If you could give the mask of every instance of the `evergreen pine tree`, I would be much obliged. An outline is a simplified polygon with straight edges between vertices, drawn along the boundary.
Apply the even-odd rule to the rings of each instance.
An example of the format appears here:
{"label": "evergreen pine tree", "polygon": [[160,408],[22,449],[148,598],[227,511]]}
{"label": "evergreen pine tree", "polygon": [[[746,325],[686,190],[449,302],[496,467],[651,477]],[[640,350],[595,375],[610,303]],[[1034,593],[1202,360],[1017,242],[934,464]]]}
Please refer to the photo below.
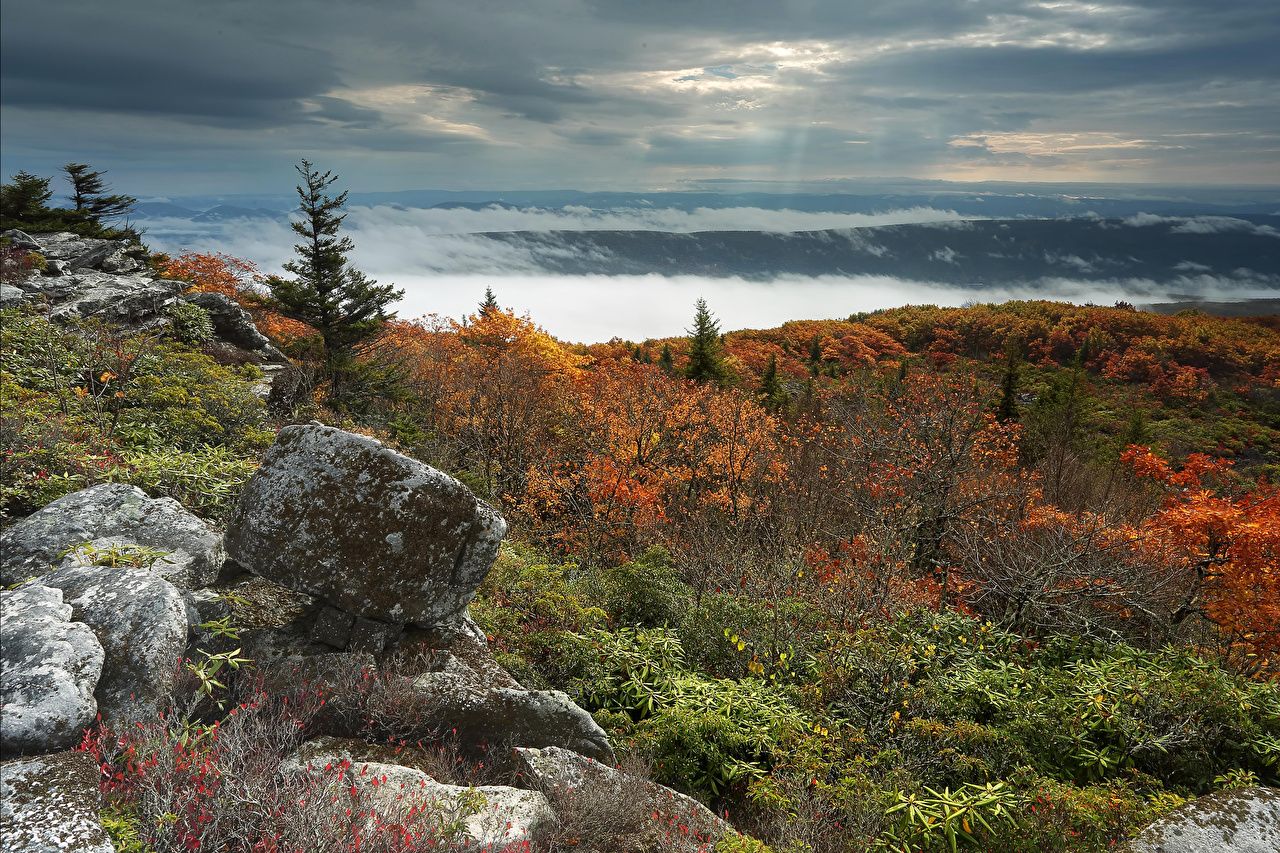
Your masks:
{"label": "evergreen pine tree", "polygon": [[669,374],[674,371],[674,361],[672,352],[669,344],[664,343],[658,362],[660,368],[665,372]]}
{"label": "evergreen pine tree", "polygon": [[49,179],[36,176],[24,171],[20,171],[12,176],[11,181],[0,186],[0,219],[5,229],[23,226],[23,224],[36,222],[46,217],[50,213],[47,203],[52,196]]}
{"label": "evergreen pine tree", "polygon": [[1142,409],[1135,407],[1132,411],[1121,441],[1121,447],[1124,448],[1130,445],[1147,445],[1149,441],[1149,434],[1145,416]]}
{"label": "evergreen pine tree", "polygon": [[87,164],[69,163],[62,168],[72,185],[72,193],[71,197],[76,213],[95,223],[100,223],[103,219],[120,217],[128,214],[136,202],[136,198],[121,194],[110,194],[102,177],[106,171],[93,171]]}
{"label": "evergreen pine tree", "polygon": [[782,407],[786,401],[786,393],[778,376],[776,355],[771,355],[767,366],[762,376],[759,391],[764,400],[765,406],[771,410],[775,410]]}
{"label": "evergreen pine tree", "polygon": [[820,337],[815,334],[810,343],[808,357],[808,362],[811,374],[816,377],[819,373],[823,358]]}
{"label": "evergreen pine tree", "polygon": [[685,377],[700,382],[707,381],[721,382],[725,377],[725,371],[718,323],[711,313],[704,299],[699,298],[696,303],[695,317],[693,326],[688,332],[690,344],[689,361],[685,371]]}
{"label": "evergreen pine tree", "polygon": [[479,312],[481,317],[486,317],[492,313],[500,310],[496,297],[491,287],[486,287],[484,299],[479,306]]}
{"label": "evergreen pine tree", "polygon": [[1001,385],[1001,396],[996,415],[997,419],[1002,422],[1016,421],[1019,415],[1017,398],[1019,375],[1019,354],[1015,345],[1011,344],[1006,350],[1006,366]]}
{"label": "evergreen pine tree", "polygon": [[351,266],[347,256],[354,246],[350,238],[337,236],[345,215],[339,212],[346,202],[347,192],[332,197],[325,192],[338,178],[330,172],[319,173],[310,161],[303,159],[297,169],[303,180],[297,188],[302,220],[291,223],[292,228],[304,240],[293,248],[300,259],[284,264],[284,269],[296,276],[290,279],[272,276],[267,282],[277,308],[286,316],[312,326],[321,336],[324,348],[324,365],[335,398],[354,368],[354,357],[359,346],[379,333],[393,314],[385,309],[404,294],[391,285],[379,285]]}

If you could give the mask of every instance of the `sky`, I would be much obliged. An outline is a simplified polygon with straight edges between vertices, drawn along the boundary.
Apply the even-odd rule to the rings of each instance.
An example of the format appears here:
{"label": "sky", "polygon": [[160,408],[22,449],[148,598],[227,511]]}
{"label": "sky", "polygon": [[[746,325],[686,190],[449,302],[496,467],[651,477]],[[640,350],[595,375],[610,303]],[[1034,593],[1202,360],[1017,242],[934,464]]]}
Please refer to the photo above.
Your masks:
{"label": "sky", "polygon": [[535,188],[678,189],[722,180],[771,186],[881,175],[953,180],[1091,181],[1239,185],[1280,183],[1280,14],[1276,0],[664,0],[370,0],[324,3],[295,0],[57,0],[3,0],[0,17],[0,167],[49,174],[71,159],[109,170],[113,186],[147,199],[201,193],[288,192],[295,180],[291,165],[304,155],[339,173],[353,190]]}

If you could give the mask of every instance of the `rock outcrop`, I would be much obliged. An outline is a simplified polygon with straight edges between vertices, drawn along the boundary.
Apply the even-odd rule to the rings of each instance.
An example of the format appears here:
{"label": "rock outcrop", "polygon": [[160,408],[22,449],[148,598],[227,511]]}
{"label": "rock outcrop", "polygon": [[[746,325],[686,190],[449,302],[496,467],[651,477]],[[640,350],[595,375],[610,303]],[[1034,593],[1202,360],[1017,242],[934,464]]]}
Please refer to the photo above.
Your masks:
{"label": "rock outcrop", "polygon": [[287,363],[287,359],[257,328],[248,312],[230,298],[220,293],[202,292],[187,295],[184,300],[203,309],[208,313],[216,335],[223,341],[246,352],[259,353],[267,360],[283,364]]}
{"label": "rock outcrop", "polygon": [[0,705],[0,747],[5,755],[51,752],[78,744],[83,729],[92,723],[98,708],[93,694],[102,670],[105,653],[89,626],[71,620],[73,607],[64,603],[62,591],[38,584],[28,584],[20,589],[0,591]]}
{"label": "rock outcrop", "polygon": [[115,849],[99,821],[98,814],[101,803],[98,766],[89,754],[80,752],[64,752],[53,755],[12,761],[0,765],[0,838],[7,853],[53,853],[63,851],[78,853],[115,853]]}
{"label": "rock outcrop", "polygon": [[608,736],[589,714],[561,691],[532,691],[514,688],[484,688],[452,671],[425,673],[414,680],[414,686],[436,710],[440,720],[449,721],[463,743],[496,746],[507,744],[524,747],[561,747],[611,764],[615,758]]}
{"label": "rock outcrop", "polygon": [[[310,726],[326,736],[302,745],[281,772],[309,774],[356,766],[346,785],[355,808],[392,816],[407,803],[431,804],[460,831],[466,844],[496,848],[527,841],[557,823],[555,785],[582,778],[610,796],[643,795],[647,807],[670,808],[700,838],[718,833],[724,825],[693,801],[612,768],[614,753],[605,731],[563,692],[526,690],[496,662],[483,634],[464,610],[494,561],[507,525],[457,480],[364,437],[315,425],[286,427],[243,493],[226,538],[232,574],[223,569],[222,538],[171,500],[153,500],[134,487],[106,484],[66,495],[3,533],[5,582],[23,585],[3,592],[3,731],[6,751],[29,755],[68,748],[99,712],[112,724],[154,718],[171,697],[178,665],[198,620],[226,615],[243,635],[232,640],[196,630],[196,648],[219,650],[241,645],[254,662],[253,676],[268,694],[325,696]],[[502,773],[524,768],[515,785],[460,786],[390,749],[370,745],[393,730],[401,742],[446,742]],[[133,544],[168,552],[172,561],[149,568],[85,565],[85,555],[62,553],[87,540],[102,549]],[[74,818],[25,819],[50,838],[70,837],[59,826],[72,825],[84,849],[95,849],[95,824]],[[30,764],[24,779],[44,765]]]}
{"label": "rock outcrop", "polygon": [[387,818],[404,812],[416,805],[434,809],[445,817],[444,824],[454,823],[460,828],[459,841],[485,849],[498,850],[530,840],[540,825],[555,818],[545,796],[540,792],[496,785],[462,786],[439,782],[422,770],[386,761],[378,761],[379,751],[362,742],[332,738],[321,738],[303,745],[286,767],[318,776],[340,772],[355,793],[361,807]]}
{"label": "rock outcrop", "polygon": [[255,574],[317,597],[343,612],[388,624],[418,623],[428,625],[457,622],[494,561],[506,528],[505,520],[454,478],[394,451],[369,438],[318,424],[285,427],[242,493],[225,535],[229,559]]}
{"label": "rock outcrop", "polygon": [[1241,790],[1223,792],[1196,799],[1154,823],[1129,842],[1125,848],[1130,853],[1275,853],[1280,850],[1280,791],[1272,788],[1249,788]]}
{"label": "rock outcrop", "polygon": [[172,694],[178,663],[187,645],[189,629],[188,613],[182,594],[169,582],[145,570],[95,566],[67,566],[40,579],[42,584],[62,590],[65,602],[73,607],[71,618],[90,627],[105,652],[102,673],[94,692],[100,714],[114,723],[122,724],[151,717],[165,707]]}
{"label": "rock outcrop", "polygon": [[544,749],[516,748],[525,779],[547,794],[553,805],[573,803],[588,788],[594,801],[616,802],[639,814],[641,825],[632,829],[637,837],[652,838],[651,842],[636,845],[636,849],[697,853],[711,849],[722,837],[734,833],[734,828],[698,801],[656,783],[633,776],[569,750],[553,747]]}
{"label": "rock outcrop", "polygon": [[153,566],[154,572],[182,590],[195,589],[213,583],[222,567],[224,557],[220,536],[171,498],[152,499],[136,487],[120,484],[101,484],[64,496],[26,518],[8,525],[0,537],[0,581],[7,586],[48,573],[62,558],[63,552],[87,542],[104,548],[114,544],[134,544],[164,551],[167,555]]}
{"label": "rock outcrop", "polygon": [[217,339],[245,360],[258,363],[268,372],[288,364],[288,359],[259,332],[247,312],[223,295],[210,293],[183,294],[188,284],[161,278],[147,266],[145,247],[127,239],[114,240],[86,237],[68,232],[30,234],[12,229],[0,235],[16,247],[39,253],[45,260],[44,269],[0,289],[0,307],[11,307],[25,303],[43,304],[52,319],[64,322],[92,318],[132,328],[162,328],[170,322],[169,310],[181,300],[208,310]]}

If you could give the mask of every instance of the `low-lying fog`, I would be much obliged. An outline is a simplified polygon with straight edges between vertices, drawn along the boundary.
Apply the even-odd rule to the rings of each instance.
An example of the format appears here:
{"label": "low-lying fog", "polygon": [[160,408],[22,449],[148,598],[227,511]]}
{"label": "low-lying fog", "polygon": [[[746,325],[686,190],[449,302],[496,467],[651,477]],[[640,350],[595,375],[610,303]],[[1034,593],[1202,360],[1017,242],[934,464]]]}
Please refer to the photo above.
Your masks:
{"label": "low-lying fog", "polygon": [[[780,278],[767,282],[693,276],[564,276],[547,274],[522,247],[474,236],[481,231],[616,229],[688,231],[703,230],[786,231],[959,220],[953,211],[917,208],[871,215],[768,210],[751,208],[684,211],[668,209],[604,211],[571,208],[559,211],[375,208],[352,208],[344,230],[356,243],[352,261],[373,278],[403,287],[406,296],[396,309],[405,319],[430,314],[457,317],[474,311],[488,286],[494,289],[502,306],[525,312],[552,334],[570,341],[601,341],[615,336],[635,340],[681,334],[690,322],[695,298],[705,297],[725,329],[774,327],[789,319],[842,318],[854,312],[921,303],[947,305],[1038,298],[1109,305],[1121,298],[1134,303],[1172,301],[1185,294],[1226,301],[1275,295],[1275,290],[1244,281],[1189,275],[1171,284],[1137,280],[1098,282],[1051,279],[1021,286],[962,287],[877,276]],[[264,272],[277,272],[297,239],[285,221],[268,219],[201,222],[152,218],[144,222],[146,242],[161,252],[219,251],[256,262]]]}

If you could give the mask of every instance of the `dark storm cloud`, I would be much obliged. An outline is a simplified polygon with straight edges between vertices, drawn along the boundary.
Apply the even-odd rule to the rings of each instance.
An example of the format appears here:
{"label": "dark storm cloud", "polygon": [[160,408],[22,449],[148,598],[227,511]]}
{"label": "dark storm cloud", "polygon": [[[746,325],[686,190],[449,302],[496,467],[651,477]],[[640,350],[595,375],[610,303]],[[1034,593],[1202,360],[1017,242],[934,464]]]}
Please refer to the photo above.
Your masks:
{"label": "dark storm cloud", "polygon": [[334,164],[350,182],[369,189],[430,185],[649,185],[696,178],[803,180],[872,173],[990,177],[1109,177],[1117,179],[1274,180],[1280,165],[1280,19],[1273,0],[1111,0],[1047,3],[1030,0],[533,0],[518,5],[500,0],[394,0],[342,4],[297,0],[135,0],[112,4],[79,0],[6,0],[0,8],[4,168],[47,170],[65,154],[112,167],[116,180],[141,179],[137,191],[173,192],[163,172],[186,177],[234,162],[246,190],[260,190],[259,176],[302,153]]}
{"label": "dark storm cloud", "polygon": [[178,116],[191,120],[258,127],[275,125],[303,118],[301,99],[322,93],[338,82],[338,75],[323,52],[301,44],[277,43],[225,26],[212,27],[197,16],[155,14],[134,21],[120,5],[101,4],[5,2],[0,33],[0,75],[4,105],[11,106]]}

